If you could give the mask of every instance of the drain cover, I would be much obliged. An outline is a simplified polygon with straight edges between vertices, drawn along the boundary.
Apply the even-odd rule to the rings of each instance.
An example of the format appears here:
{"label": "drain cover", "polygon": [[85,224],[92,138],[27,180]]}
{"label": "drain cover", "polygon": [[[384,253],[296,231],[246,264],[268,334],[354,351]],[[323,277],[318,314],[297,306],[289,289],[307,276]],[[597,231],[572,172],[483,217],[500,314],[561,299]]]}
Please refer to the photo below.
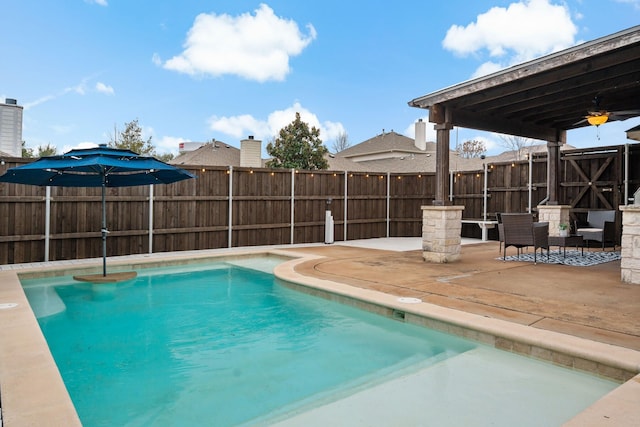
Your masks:
{"label": "drain cover", "polygon": [[422,302],[422,300],[418,298],[408,297],[401,297],[397,299],[399,300],[398,301],[402,303],[407,303],[411,304],[420,303]]}
{"label": "drain cover", "polygon": [[15,303],[0,303],[0,309],[8,309],[16,307],[19,304]]}

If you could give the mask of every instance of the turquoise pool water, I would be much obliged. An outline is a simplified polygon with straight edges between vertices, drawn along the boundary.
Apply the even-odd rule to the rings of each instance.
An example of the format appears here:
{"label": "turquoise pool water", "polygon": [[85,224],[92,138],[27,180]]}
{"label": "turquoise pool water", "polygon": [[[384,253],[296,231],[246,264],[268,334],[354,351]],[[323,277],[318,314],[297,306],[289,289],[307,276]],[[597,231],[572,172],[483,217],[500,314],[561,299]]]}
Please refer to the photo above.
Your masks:
{"label": "turquoise pool water", "polygon": [[[499,414],[516,404],[520,425],[554,425],[565,421],[618,384],[487,348],[466,340],[403,323],[321,299],[305,295],[279,285],[271,274],[224,263],[141,272],[135,281],[116,285],[93,285],[74,282],[68,278],[28,280],[23,285],[84,426],[223,426],[269,424],[326,404],[334,405],[405,378],[435,386],[442,401],[459,401],[469,411],[469,400],[499,407]],[[485,381],[470,374],[456,375],[451,371],[457,362],[463,373],[468,366],[495,371],[489,381],[499,376],[496,392],[483,388],[480,396],[470,392]],[[492,425],[514,425],[506,417],[486,423]],[[461,410],[454,403],[451,415],[442,419],[455,420],[455,412]],[[380,403],[359,403],[365,407],[381,407]],[[489,360],[500,360],[500,367],[492,366]],[[500,376],[505,371],[513,373],[505,379]],[[547,413],[559,418],[550,422]],[[530,423],[532,417],[543,423]],[[258,259],[247,264],[260,265]]]}

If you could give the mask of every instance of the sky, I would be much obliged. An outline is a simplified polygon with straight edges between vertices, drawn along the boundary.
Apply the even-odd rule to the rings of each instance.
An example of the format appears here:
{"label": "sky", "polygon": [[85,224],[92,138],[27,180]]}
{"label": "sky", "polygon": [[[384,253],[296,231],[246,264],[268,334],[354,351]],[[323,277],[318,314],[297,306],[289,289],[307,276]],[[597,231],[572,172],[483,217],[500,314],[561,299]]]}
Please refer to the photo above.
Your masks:
{"label": "sky", "polygon": [[[0,42],[0,101],[13,97],[23,108],[23,139],[30,148],[51,144],[61,151],[107,142],[129,122],[137,119],[145,139],[150,137],[158,152],[177,154],[179,142],[205,142],[215,139],[236,147],[250,135],[263,141],[263,147],[300,113],[303,121],[320,129],[320,137],[331,152],[338,134],[346,133],[351,146],[390,130],[414,138],[414,123],[421,118],[427,122],[427,139],[435,142],[435,133],[428,121],[428,111],[407,106],[410,100],[463,81],[632,27],[640,23],[640,0],[452,0],[444,1],[404,0],[396,1],[276,0],[256,1],[234,0],[153,0],[23,0],[0,2],[3,36]],[[630,143],[623,131],[640,124],[638,118],[568,132],[568,143],[579,148]],[[490,155],[506,150],[497,134],[459,128],[451,136],[451,145],[473,139],[484,141]]]}

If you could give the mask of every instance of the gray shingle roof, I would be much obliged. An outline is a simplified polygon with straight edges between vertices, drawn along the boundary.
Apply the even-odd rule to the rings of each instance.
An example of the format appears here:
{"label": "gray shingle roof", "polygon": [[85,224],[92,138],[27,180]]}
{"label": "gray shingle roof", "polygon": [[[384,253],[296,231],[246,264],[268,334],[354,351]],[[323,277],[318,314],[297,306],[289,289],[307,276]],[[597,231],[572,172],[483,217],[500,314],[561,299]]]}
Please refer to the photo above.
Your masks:
{"label": "gray shingle roof", "polygon": [[198,149],[181,154],[168,163],[178,165],[195,165],[218,166],[240,166],[240,150],[237,148],[216,140],[216,143],[207,143]]}
{"label": "gray shingle roof", "polygon": [[413,139],[392,131],[383,133],[348,148],[336,154],[336,157],[351,158],[374,153],[381,153],[390,152],[415,154],[429,152],[435,152],[436,147],[435,143],[427,142],[427,150],[423,151],[417,148]]}

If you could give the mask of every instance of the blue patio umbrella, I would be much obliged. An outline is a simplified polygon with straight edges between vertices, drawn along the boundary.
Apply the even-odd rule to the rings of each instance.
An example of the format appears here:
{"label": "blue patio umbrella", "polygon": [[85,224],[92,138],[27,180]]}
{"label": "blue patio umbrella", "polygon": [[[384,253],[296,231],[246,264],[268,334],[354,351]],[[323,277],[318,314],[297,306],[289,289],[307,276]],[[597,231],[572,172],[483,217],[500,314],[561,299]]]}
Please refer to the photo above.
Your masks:
{"label": "blue patio umbrella", "polygon": [[106,277],[106,240],[107,236],[105,192],[106,187],[119,187],[158,184],[167,184],[196,177],[189,172],[165,163],[152,157],[141,156],[132,151],[107,147],[105,143],[96,148],[70,150],[66,154],[44,157],[31,163],[9,169],[4,175],[0,176],[0,182],[4,182],[42,186],[77,187],[102,187],[102,223],[103,259],[103,276]]}

